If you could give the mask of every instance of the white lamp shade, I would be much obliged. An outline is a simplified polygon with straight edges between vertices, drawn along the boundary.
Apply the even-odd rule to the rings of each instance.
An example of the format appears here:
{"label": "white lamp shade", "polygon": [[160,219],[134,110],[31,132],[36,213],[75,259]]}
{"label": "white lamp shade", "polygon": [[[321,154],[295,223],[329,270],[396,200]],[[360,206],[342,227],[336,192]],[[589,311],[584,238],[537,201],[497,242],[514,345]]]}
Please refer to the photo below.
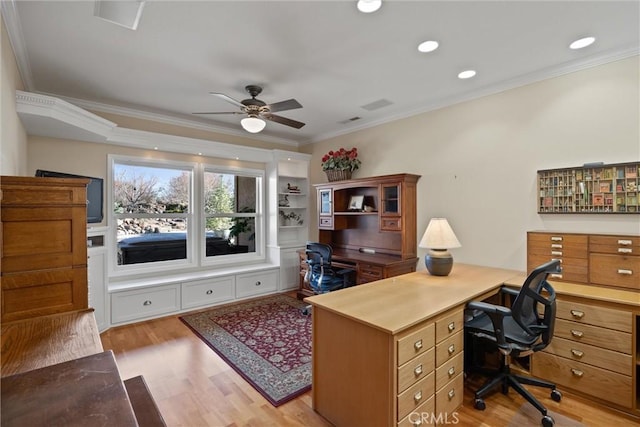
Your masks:
{"label": "white lamp shade", "polygon": [[427,228],[419,244],[419,247],[434,249],[448,249],[462,247],[451,227],[445,218],[432,218],[429,223]]}
{"label": "white lamp shade", "polygon": [[357,6],[358,10],[364,13],[371,13],[376,11],[381,7],[382,1],[383,0],[360,0],[357,2]]}
{"label": "white lamp shade", "polygon": [[243,128],[248,132],[253,133],[259,133],[264,129],[266,125],[265,121],[257,117],[250,116],[241,120],[241,124]]}

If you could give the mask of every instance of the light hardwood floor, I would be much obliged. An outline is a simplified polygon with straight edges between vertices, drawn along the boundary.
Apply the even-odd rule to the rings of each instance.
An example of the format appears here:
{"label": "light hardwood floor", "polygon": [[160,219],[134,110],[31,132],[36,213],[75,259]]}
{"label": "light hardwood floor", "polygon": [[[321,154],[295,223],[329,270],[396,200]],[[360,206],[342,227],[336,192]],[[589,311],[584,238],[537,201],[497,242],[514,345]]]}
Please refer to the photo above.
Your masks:
{"label": "light hardwood floor", "polygon": [[[114,351],[122,379],[143,375],[167,424],[171,426],[291,426],[310,427],[331,425],[311,409],[311,393],[307,393],[277,408],[270,404],[179,320],[177,315],[111,329],[100,336],[105,350]],[[459,427],[494,427],[507,426],[513,415],[525,401],[512,390],[507,396],[497,393],[487,398],[487,410],[478,412],[472,408],[473,393],[470,387],[466,387],[463,407],[458,411]],[[640,425],[640,422],[565,392],[561,403],[552,402],[546,391],[533,391],[550,410],[582,422],[585,426]]]}

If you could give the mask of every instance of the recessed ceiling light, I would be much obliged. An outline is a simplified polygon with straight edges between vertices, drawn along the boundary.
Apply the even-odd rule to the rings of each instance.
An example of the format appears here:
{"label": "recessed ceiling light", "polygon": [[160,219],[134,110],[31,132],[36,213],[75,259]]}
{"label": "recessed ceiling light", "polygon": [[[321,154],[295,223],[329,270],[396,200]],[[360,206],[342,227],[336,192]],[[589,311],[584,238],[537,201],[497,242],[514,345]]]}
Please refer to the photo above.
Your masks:
{"label": "recessed ceiling light", "polygon": [[357,6],[358,10],[364,13],[371,13],[376,11],[381,7],[382,1],[383,0],[360,0],[357,2]]}
{"label": "recessed ceiling light", "polygon": [[466,79],[474,77],[476,75],[476,71],[474,70],[467,70],[463,71],[458,74],[458,78],[462,79]]}
{"label": "recessed ceiling light", "polygon": [[431,41],[425,41],[419,44],[418,49],[421,52],[426,53],[431,52],[437,49],[439,45],[438,41],[434,41],[430,40]]}
{"label": "recessed ceiling light", "polygon": [[576,40],[569,45],[570,49],[580,49],[586,47],[590,45],[595,41],[595,37],[587,37]]}

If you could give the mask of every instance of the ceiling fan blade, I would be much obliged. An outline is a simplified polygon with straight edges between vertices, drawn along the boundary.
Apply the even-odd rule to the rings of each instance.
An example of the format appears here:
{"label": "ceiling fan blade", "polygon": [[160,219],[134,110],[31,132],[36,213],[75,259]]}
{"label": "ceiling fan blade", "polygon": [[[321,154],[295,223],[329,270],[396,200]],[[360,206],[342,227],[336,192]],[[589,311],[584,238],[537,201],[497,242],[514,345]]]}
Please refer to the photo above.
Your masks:
{"label": "ceiling fan blade", "polygon": [[246,114],[243,112],[239,111],[236,111],[232,112],[194,112],[191,114],[201,115],[220,114]]}
{"label": "ceiling fan blade", "polygon": [[244,104],[224,94],[220,93],[210,92],[210,94],[218,97],[226,101],[239,107],[244,107]]}
{"label": "ceiling fan blade", "polygon": [[281,116],[270,114],[264,114],[261,116],[268,120],[272,121],[285,125],[299,129],[306,125],[304,123],[287,118]]}
{"label": "ceiling fan blade", "polygon": [[269,108],[271,112],[275,112],[295,109],[302,108],[302,106],[297,100],[293,99],[288,99],[290,100],[287,100],[268,105]]}

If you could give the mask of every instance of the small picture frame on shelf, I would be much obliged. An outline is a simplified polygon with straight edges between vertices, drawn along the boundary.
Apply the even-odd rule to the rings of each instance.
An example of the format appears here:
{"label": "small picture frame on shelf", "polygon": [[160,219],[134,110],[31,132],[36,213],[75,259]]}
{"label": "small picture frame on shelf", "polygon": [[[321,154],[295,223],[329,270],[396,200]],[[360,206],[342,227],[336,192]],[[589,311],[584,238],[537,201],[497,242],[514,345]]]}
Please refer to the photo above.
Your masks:
{"label": "small picture frame on shelf", "polygon": [[350,197],[348,208],[349,211],[362,211],[363,207],[364,197],[363,195],[355,195]]}

